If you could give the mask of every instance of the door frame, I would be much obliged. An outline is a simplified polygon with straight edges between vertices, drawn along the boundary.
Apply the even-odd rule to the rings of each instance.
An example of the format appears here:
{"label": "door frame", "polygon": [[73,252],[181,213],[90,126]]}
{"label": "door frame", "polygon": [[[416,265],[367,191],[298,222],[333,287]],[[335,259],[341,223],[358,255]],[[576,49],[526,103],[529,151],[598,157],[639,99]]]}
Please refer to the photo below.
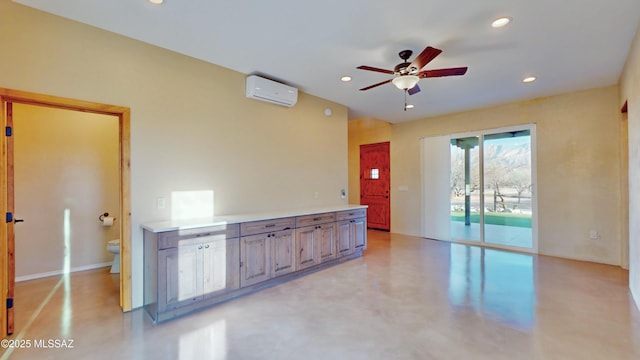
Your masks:
{"label": "door frame", "polygon": [[[108,115],[117,116],[119,120],[119,141],[120,181],[120,208],[121,212],[120,233],[120,251],[121,261],[120,284],[120,305],[123,311],[131,311],[131,217],[130,172],[130,109],[125,107],[98,103],[61,97],[0,88],[0,102],[2,110],[0,117],[3,129],[7,127],[7,103],[17,103]],[[0,290],[3,295],[0,301],[0,334],[4,339],[7,335],[7,310],[6,295],[9,289],[9,268],[10,264],[8,230],[8,224],[4,221],[0,221],[0,273],[7,274],[0,279]],[[3,212],[7,212],[8,198],[8,182],[7,171],[2,170],[0,174],[0,202]],[[7,139],[3,134],[0,138],[0,169],[7,169],[8,162]]]}
{"label": "door frame", "polygon": [[478,130],[461,133],[446,135],[451,139],[478,136],[480,149],[480,174],[481,204],[483,204],[484,198],[484,136],[486,135],[513,131],[530,130],[531,160],[532,204],[532,248],[526,248],[488,243],[485,241],[484,220],[484,211],[480,211],[480,240],[476,241],[460,239],[458,240],[448,240],[454,243],[460,243],[474,245],[491,248],[510,250],[527,253],[538,254],[538,211],[537,180],[537,136],[536,131],[537,125],[534,123]]}

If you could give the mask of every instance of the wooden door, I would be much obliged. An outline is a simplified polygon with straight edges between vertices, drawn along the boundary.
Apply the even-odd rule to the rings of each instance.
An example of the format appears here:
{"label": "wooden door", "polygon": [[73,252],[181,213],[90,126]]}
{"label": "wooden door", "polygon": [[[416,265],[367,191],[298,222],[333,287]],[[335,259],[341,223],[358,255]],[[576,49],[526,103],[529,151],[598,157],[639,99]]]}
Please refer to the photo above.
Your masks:
{"label": "wooden door", "polygon": [[13,302],[15,285],[15,239],[14,226],[15,222],[14,215],[15,206],[14,195],[14,149],[12,129],[13,129],[13,103],[7,101],[6,106],[6,131],[5,135],[6,143],[6,177],[7,187],[5,196],[7,205],[6,210],[7,257],[6,256],[7,266],[7,287],[6,300],[1,298],[1,301],[6,301],[6,334],[13,334],[14,330],[14,306]]}
{"label": "wooden door", "polygon": [[256,235],[246,236],[240,239],[241,243],[241,281],[240,285],[243,287],[267,280],[271,277],[270,271],[271,249],[268,234],[260,234]]}
{"label": "wooden door", "polygon": [[271,234],[271,239],[273,255],[272,260],[272,277],[283,275],[291,272],[295,270],[295,245],[293,233],[293,230],[285,230],[287,231],[282,231]]}
{"label": "wooden door", "polygon": [[367,227],[370,228],[390,231],[390,163],[389,142],[383,143],[360,145],[360,186],[361,198],[360,203],[363,205],[368,205],[367,218]]}

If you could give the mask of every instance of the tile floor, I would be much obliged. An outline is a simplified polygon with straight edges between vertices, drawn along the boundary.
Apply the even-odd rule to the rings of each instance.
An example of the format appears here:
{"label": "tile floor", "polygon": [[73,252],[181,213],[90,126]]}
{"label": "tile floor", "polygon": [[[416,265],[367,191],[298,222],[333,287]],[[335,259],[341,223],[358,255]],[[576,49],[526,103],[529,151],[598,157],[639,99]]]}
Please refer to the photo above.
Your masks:
{"label": "tile floor", "polygon": [[103,269],[20,283],[16,287],[16,333],[10,338],[34,341],[54,339],[73,340],[73,349],[1,349],[0,359],[381,359],[640,359],[640,315],[632,300],[627,286],[628,272],[617,267],[542,256],[535,256],[467,246],[381,232],[369,231],[369,248],[363,257],[217,306],[155,326],[140,309],[122,315],[118,307],[118,277]]}

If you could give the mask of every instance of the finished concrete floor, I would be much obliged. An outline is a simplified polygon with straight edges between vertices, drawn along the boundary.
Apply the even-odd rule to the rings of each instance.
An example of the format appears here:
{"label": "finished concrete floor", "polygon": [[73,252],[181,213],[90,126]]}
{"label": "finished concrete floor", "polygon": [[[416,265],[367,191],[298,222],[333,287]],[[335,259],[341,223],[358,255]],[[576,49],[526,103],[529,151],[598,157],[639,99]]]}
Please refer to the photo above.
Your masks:
{"label": "finished concrete floor", "polygon": [[202,311],[157,325],[140,309],[123,314],[118,307],[118,277],[108,273],[108,268],[18,283],[16,287],[16,332],[10,339],[37,341],[50,339],[73,340],[73,349],[0,349],[1,359],[378,359],[640,359],[640,315],[628,290],[628,272],[619,267],[475,247],[369,230],[369,248],[363,257]]}

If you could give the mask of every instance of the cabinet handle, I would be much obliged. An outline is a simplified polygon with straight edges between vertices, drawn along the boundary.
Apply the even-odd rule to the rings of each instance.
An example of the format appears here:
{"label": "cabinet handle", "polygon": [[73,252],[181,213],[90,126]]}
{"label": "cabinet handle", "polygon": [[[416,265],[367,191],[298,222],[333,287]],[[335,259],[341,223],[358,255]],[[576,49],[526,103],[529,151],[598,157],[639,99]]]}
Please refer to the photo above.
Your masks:
{"label": "cabinet handle", "polygon": [[211,246],[208,244],[207,244],[205,245],[205,249],[207,249]]}
{"label": "cabinet handle", "polygon": [[244,266],[243,265],[243,263],[241,260],[240,262],[240,267]]}
{"label": "cabinet handle", "polygon": [[201,245],[199,246],[198,247],[199,250],[203,248],[203,246]]}
{"label": "cabinet handle", "polygon": [[211,234],[209,233],[206,233],[202,234],[197,234],[196,237],[208,236]]}
{"label": "cabinet handle", "polygon": [[313,218],[313,221],[318,221],[322,219],[321,217],[317,217]]}
{"label": "cabinet handle", "polygon": [[264,226],[267,228],[271,228],[276,226],[276,224],[269,224]]}

